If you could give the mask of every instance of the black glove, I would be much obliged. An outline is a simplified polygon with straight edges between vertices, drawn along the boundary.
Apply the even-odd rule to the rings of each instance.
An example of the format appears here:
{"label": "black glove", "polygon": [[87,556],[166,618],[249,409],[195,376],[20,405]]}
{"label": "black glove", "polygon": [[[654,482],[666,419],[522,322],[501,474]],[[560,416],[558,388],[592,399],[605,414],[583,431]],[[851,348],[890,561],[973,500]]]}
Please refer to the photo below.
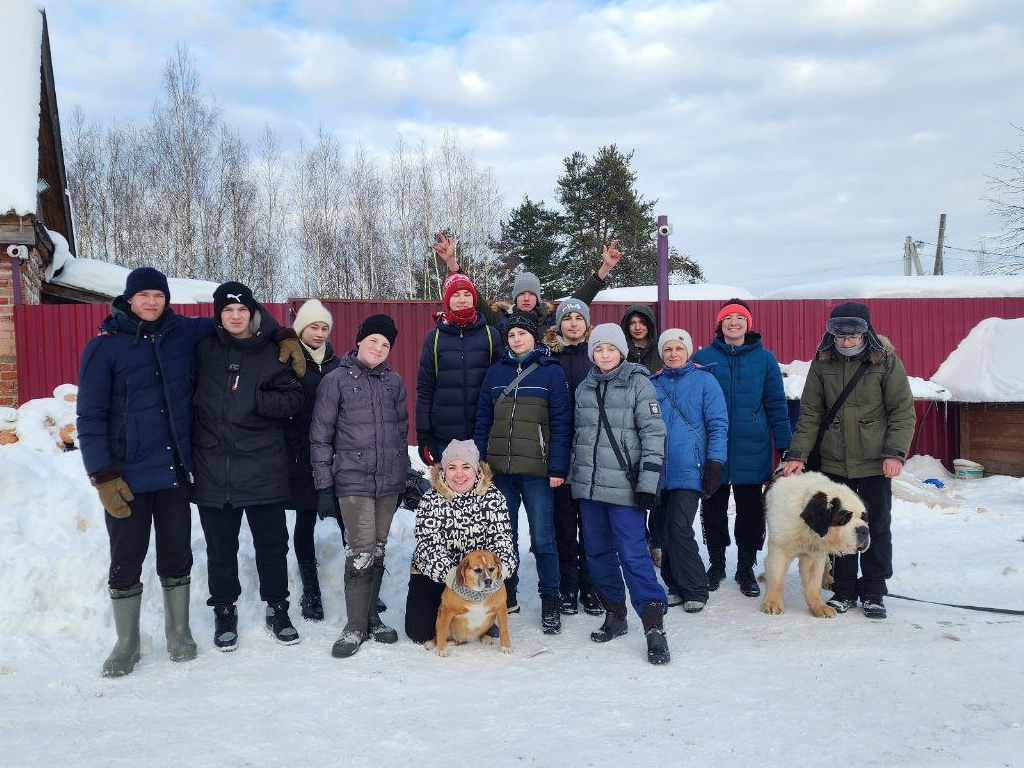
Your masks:
{"label": "black glove", "polygon": [[649,511],[657,504],[657,496],[658,495],[644,492],[636,492],[637,506],[645,510]]}
{"label": "black glove", "polygon": [[702,478],[702,487],[705,494],[709,497],[715,493],[722,485],[722,481],[723,463],[713,460],[708,460],[705,464],[705,469]]}
{"label": "black glove", "polygon": [[338,518],[339,514],[337,502],[333,489],[317,490],[317,512],[319,519],[324,520],[330,517]]}
{"label": "black glove", "polygon": [[428,438],[418,436],[418,453],[421,460],[425,465],[429,467],[434,465],[437,462],[431,453]]}

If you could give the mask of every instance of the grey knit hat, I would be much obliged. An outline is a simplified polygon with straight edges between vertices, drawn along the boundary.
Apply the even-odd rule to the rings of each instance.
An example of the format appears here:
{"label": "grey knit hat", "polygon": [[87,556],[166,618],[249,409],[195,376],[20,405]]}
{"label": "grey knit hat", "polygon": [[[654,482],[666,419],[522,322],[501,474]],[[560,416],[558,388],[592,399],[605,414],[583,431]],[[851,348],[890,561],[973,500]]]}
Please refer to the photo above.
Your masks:
{"label": "grey knit hat", "polygon": [[574,312],[582,316],[587,326],[591,324],[590,311],[587,304],[578,299],[572,298],[561,303],[558,307],[555,314],[555,325],[556,331],[560,333],[562,321],[567,314]]}
{"label": "grey knit hat", "polygon": [[480,462],[480,455],[477,447],[472,439],[465,440],[455,440],[451,441],[442,453],[440,463],[443,468],[450,462],[454,460],[461,460],[465,462],[476,470],[479,470]]}
{"label": "grey knit hat", "polygon": [[513,303],[517,299],[520,294],[528,292],[534,294],[539,302],[541,297],[541,287],[540,282],[537,276],[530,272],[523,272],[516,277],[513,287]]}
{"label": "grey knit hat", "polygon": [[588,357],[593,362],[595,348],[601,344],[611,344],[620,352],[624,360],[628,357],[627,341],[621,327],[615,323],[603,323],[592,328],[588,343]]}

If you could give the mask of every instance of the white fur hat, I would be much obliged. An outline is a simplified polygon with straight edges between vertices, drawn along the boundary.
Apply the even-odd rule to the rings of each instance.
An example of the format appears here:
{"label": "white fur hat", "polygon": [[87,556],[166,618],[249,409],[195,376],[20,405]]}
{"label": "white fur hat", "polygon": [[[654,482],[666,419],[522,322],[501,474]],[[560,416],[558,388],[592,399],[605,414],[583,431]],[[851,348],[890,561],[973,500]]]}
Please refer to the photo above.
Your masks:
{"label": "white fur hat", "polygon": [[686,349],[688,358],[692,356],[693,352],[693,344],[690,334],[685,330],[677,328],[670,328],[662,333],[659,337],[658,342],[658,347],[659,355],[664,356],[664,345],[670,341],[680,341]]}
{"label": "white fur hat", "polygon": [[327,324],[329,328],[333,327],[334,322],[330,313],[319,300],[314,298],[305,302],[296,314],[293,324],[293,328],[297,336],[301,336],[303,330],[309,325],[314,322],[322,322]]}

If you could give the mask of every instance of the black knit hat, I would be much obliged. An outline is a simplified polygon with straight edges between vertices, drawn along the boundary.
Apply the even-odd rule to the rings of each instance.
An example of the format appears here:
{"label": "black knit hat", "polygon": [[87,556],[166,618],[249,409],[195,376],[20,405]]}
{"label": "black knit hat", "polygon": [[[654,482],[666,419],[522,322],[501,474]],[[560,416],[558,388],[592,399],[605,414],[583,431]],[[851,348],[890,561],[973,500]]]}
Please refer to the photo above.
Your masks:
{"label": "black knit hat", "polygon": [[242,304],[248,308],[251,314],[255,314],[257,305],[250,288],[240,282],[230,281],[222,284],[215,289],[213,297],[215,316],[219,316],[223,309],[230,304],[237,303]]}
{"label": "black knit hat", "polygon": [[507,340],[508,333],[514,328],[520,328],[525,330],[531,334],[535,340],[539,340],[539,330],[536,316],[534,314],[525,312],[515,312],[511,315],[505,330]]}
{"label": "black knit hat", "polygon": [[375,334],[379,334],[385,337],[393,347],[398,334],[398,330],[392,318],[386,314],[376,314],[368,317],[360,324],[357,334],[356,339],[357,344],[368,336]]}
{"label": "black knit hat", "polygon": [[869,347],[879,350],[884,349],[881,341],[871,325],[869,308],[864,304],[857,302],[846,302],[833,308],[826,323],[826,330],[817,350],[822,351],[834,345],[836,336],[847,336],[865,333]]}
{"label": "black knit hat", "polygon": [[167,278],[162,272],[152,267],[140,267],[131,271],[127,278],[123,295],[126,301],[137,293],[144,290],[158,290],[163,292],[167,301],[170,302],[170,293]]}

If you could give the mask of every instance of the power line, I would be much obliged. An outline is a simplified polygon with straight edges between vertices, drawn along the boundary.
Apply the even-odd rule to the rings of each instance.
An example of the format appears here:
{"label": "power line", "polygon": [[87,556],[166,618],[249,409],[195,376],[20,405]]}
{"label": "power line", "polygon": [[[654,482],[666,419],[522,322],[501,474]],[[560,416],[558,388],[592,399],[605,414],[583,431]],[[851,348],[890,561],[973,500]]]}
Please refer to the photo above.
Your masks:
{"label": "power line", "polygon": [[[1019,259],[1024,258],[1020,253],[1007,253],[998,251],[994,251],[975,249],[968,249],[944,244],[943,249],[950,249],[973,254],[987,256],[999,256],[1014,259]],[[922,245],[936,246],[936,244],[916,239],[915,243]]]}

